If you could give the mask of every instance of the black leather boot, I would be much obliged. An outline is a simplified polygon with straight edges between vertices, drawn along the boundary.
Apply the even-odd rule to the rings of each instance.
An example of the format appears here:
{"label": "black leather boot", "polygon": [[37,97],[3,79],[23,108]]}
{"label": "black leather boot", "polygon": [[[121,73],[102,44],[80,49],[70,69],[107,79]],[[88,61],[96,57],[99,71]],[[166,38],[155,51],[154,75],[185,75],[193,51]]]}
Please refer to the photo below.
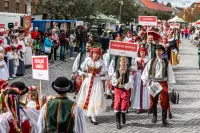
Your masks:
{"label": "black leather boot", "polygon": [[117,112],[116,115],[116,119],[117,129],[121,129],[121,112]]}
{"label": "black leather boot", "polygon": [[164,126],[169,126],[169,123],[167,121],[167,110],[162,110],[162,122]]}
{"label": "black leather boot", "polygon": [[157,105],[154,105],[152,110],[153,114],[152,123],[157,123]]}
{"label": "black leather boot", "polygon": [[126,124],[126,113],[123,113],[122,111],[122,124]]}

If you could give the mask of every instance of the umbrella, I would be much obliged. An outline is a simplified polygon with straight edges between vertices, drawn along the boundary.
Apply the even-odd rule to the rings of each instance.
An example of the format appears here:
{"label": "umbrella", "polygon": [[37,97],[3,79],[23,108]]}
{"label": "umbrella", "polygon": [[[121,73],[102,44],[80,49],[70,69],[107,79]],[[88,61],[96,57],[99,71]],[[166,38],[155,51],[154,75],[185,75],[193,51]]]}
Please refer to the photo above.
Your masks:
{"label": "umbrella", "polygon": [[153,39],[155,40],[159,40],[161,37],[161,35],[157,32],[153,31],[149,31],[148,30],[147,35],[153,35]]}

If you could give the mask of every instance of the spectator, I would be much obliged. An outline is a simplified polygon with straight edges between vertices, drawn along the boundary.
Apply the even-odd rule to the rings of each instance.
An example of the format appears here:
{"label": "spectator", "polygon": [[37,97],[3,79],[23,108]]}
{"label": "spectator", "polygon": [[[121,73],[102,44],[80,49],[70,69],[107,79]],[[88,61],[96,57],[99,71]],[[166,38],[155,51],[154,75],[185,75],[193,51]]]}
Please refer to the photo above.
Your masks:
{"label": "spectator", "polygon": [[38,27],[35,27],[34,31],[31,32],[31,38],[35,40],[40,33],[39,34]]}
{"label": "spectator", "polygon": [[72,60],[76,59],[74,57],[74,51],[76,44],[76,35],[74,31],[71,31],[69,39],[70,51],[70,59]]}
{"label": "spectator", "polygon": [[48,34],[47,37],[45,37],[44,45],[43,46],[42,51],[46,53],[47,55],[48,53],[48,59],[52,61],[53,61],[52,58],[53,49],[52,48],[53,44],[52,43],[52,34]]}
{"label": "spectator", "polygon": [[67,43],[67,35],[65,31],[63,30],[62,29],[60,36],[59,34],[60,48],[60,60],[63,61],[65,60],[66,49]]}

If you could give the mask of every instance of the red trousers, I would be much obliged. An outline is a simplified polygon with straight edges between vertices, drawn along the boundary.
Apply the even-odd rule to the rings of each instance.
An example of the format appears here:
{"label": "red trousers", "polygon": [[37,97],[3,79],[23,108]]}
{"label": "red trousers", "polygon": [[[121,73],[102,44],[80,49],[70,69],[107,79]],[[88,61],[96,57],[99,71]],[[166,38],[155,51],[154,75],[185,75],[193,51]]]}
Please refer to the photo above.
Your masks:
{"label": "red trousers", "polygon": [[114,110],[119,111],[124,111],[128,110],[129,106],[130,96],[130,91],[128,90],[116,88],[114,88]]}
{"label": "red trousers", "polygon": [[163,88],[163,90],[159,93],[161,94],[158,94],[158,95],[153,98],[151,94],[150,95],[150,109],[152,109],[155,104],[156,106],[158,102],[158,98],[159,96],[160,95],[160,104],[162,108],[162,110],[168,110],[169,106],[169,101],[168,90],[168,86],[167,82],[160,82],[160,84]]}

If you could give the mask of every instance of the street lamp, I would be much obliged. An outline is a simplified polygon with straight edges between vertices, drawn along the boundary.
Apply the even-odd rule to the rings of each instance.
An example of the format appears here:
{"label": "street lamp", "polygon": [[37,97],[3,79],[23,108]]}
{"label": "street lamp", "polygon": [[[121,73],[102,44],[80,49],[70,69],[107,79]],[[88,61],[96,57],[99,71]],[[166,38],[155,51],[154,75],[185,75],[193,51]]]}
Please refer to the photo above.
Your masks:
{"label": "street lamp", "polygon": [[119,1],[120,5],[120,9],[119,18],[120,25],[121,23],[121,15],[123,2],[122,0]]}

